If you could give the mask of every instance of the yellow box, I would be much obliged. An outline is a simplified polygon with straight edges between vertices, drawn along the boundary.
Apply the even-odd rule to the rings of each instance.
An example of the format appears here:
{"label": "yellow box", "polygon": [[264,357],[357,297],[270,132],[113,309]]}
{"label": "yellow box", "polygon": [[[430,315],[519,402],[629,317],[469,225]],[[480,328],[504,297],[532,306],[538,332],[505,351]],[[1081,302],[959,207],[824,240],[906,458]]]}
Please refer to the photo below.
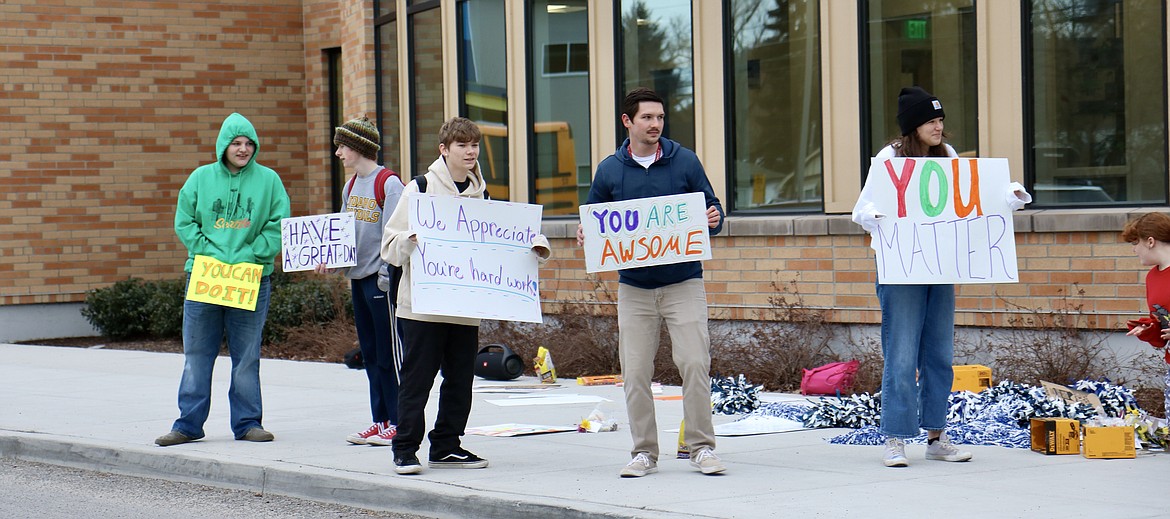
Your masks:
{"label": "yellow box", "polygon": [[954,377],[951,391],[969,391],[977,393],[991,387],[992,383],[992,373],[989,367],[981,365],[953,365]]}
{"label": "yellow box", "polygon": [[1032,418],[1030,422],[1031,440],[1031,450],[1048,455],[1080,454],[1080,425],[1077,420],[1065,418]]}
{"label": "yellow box", "polygon": [[1135,431],[1133,426],[1094,427],[1084,426],[1083,457],[1088,458],[1100,459],[1109,458],[1135,458],[1136,454],[1135,445]]}

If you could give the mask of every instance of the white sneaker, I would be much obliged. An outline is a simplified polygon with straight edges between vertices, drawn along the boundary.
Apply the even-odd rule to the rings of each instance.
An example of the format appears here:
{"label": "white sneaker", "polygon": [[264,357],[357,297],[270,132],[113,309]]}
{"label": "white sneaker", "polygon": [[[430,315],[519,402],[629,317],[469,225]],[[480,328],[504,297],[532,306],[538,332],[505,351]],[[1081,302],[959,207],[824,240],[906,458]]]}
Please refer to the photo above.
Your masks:
{"label": "white sneaker", "polygon": [[703,448],[690,457],[690,464],[694,467],[698,469],[704,474],[716,474],[724,472],[726,468],[719,457],[714,453],[712,449],[707,448]]}
{"label": "white sneaker", "polygon": [[908,466],[908,461],[905,454],[905,444],[903,440],[896,438],[887,438],[885,445],[883,459],[885,466],[890,467],[904,467]]}
{"label": "white sneaker", "polygon": [[943,431],[938,439],[932,443],[928,442],[928,446],[925,454],[926,459],[953,462],[962,462],[969,461],[973,457],[972,453],[958,449],[951,443],[945,431]]}
{"label": "white sneaker", "polygon": [[642,477],[648,474],[656,473],[658,470],[656,461],[652,460],[647,453],[640,452],[620,471],[620,476],[624,478],[629,477]]}

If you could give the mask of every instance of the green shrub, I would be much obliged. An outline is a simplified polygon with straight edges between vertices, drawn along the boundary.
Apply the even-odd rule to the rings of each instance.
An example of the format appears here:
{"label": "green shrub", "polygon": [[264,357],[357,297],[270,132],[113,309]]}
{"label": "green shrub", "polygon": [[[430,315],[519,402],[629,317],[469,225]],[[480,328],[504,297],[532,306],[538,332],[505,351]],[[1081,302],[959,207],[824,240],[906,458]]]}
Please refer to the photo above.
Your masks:
{"label": "green shrub", "polygon": [[[186,284],[184,279],[149,281],[133,278],[117,282],[111,286],[89,291],[81,313],[103,336],[118,340],[145,338],[181,338]],[[352,317],[353,311],[346,281],[339,276],[322,277],[275,273],[270,277],[272,288],[269,311],[263,336],[266,343],[283,340],[290,329],[309,323],[328,323],[341,316]]]}
{"label": "green shrub", "polygon": [[158,338],[182,338],[183,310],[186,288],[186,279],[175,279],[173,280],[163,280],[146,283],[152,290],[148,300],[149,316],[148,330],[151,336]]}
{"label": "green shrub", "polygon": [[352,305],[346,283],[340,276],[331,276],[324,278],[286,275],[273,283],[263,342],[268,343],[284,340],[289,330],[307,323],[327,323],[345,314],[352,315]]}
{"label": "green shrub", "polygon": [[149,334],[150,316],[151,309],[148,303],[154,289],[141,279],[131,278],[116,283],[111,286],[88,291],[86,295],[85,306],[81,311],[82,315],[104,336],[116,339],[124,339],[142,337]]}

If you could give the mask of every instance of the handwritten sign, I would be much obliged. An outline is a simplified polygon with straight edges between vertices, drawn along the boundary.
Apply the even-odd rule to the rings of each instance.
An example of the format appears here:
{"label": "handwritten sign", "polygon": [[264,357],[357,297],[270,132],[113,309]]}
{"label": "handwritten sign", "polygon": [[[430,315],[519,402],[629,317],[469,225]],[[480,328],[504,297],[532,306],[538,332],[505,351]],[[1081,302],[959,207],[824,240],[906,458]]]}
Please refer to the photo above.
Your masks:
{"label": "handwritten sign", "polygon": [[707,223],[705,199],[702,193],[683,194],[580,206],[580,216],[585,237],[584,250],[587,273],[591,273],[654,265],[660,265],[711,259],[709,230]]}
{"label": "handwritten sign", "polygon": [[256,308],[258,291],[263,275],[263,266],[250,263],[226,264],[210,256],[195,255],[186,295],[187,300],[237,308],[252,311]]}
{"label": "handwritten sign", "polygon": [[282,271],[287,272],[310,270],[323,263],[332,268],[354,266],[356,262],[355,227],[354,213],[344,212],[281,219],[282,261]]}
{"label": "handwritten sign", "polygon": [[543,206],[421,194],[410,197],[409,223],[417,238],[417,246],[410,259],[412,308],[416,313],[541,323],[542,319],[539,296],[538,259],[532,247],[540,232]]}
{"label": "handwritten sign", "polygon": [[876,210],[886,216],[879,220],[879,229],[873,233],[871,247],[876,251],[879,282],[885,284],[965,284],[1018,282],[1017,262],[1012,215],[1007,199],[1010,177],[1006,159],[908,158],[876,159],[872,161],[862,197],[874,201]]}

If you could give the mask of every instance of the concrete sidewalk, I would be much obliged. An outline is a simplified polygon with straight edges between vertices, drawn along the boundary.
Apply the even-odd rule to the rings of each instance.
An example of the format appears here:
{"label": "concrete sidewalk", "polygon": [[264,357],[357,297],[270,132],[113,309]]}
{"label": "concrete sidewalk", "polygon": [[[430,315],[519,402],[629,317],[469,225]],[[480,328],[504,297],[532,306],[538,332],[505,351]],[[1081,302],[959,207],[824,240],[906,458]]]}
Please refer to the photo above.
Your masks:
{"label": "concrete sidewalk", "polygon": [[[673,456],[678,434],[661,432],[660,473],[637,479],[620,479],[617,472],[629,459],[630,438],[620,389],[612,386],[581,387],[568,380],[548,393],[605,397],[603,409],[620,422],[620,431],[594,434],[562,433],[506,438],[466,435],[463,446],[490,461],[490,467],[482,470],[426,470],[416,477],[393,474],[390,448],[348,445],[345,436],[369,425],[366,376],[339,364],[263,360],[262,369],[266,428],[277,436],[273,443],[234,442],[227,421],[228,360],[221,357],[215,372],[213,406],[205,440],[167,448],[153,446],[154,438],[168,431],[177,414],[176,391],[184,360],[177,354],[0,344],[0,452],[1,456],[128,474],[195,482],[438,517],[923,517],[1126,517],[1130,519],[1165,517],[1170,506],[1165,480],[1170,476],[1170,454],[1141,454],[1134,460],[1091,460],[1078,456],[1045,456],[1027,450],[973,446],[974,460],[965,464],[923,461],[923,446],[908,446],[911,467],[895,470],[882,466],[879,447],[837,446],[823,440],[844,430],[816,430],[718,439],[718,452],[729,468],[725,475],[706,477]],[[508,399],[508,394],[476,393],[469,427],[505,424],[573,425],[592,411],[594,403],[530,406],[499,406],[487,400]],[[681,401],[657,401],[659,430],[676,429],[682,414]],[[666,387],[664,395],[679,395],[678,387]],[[533,384],[534,379],[524,377],[513,384]],[[716,424],[737,419],[716,415]],[[433,395],[427,422],[434,421]],[[477,379],[476,385],[503,384]]]}

